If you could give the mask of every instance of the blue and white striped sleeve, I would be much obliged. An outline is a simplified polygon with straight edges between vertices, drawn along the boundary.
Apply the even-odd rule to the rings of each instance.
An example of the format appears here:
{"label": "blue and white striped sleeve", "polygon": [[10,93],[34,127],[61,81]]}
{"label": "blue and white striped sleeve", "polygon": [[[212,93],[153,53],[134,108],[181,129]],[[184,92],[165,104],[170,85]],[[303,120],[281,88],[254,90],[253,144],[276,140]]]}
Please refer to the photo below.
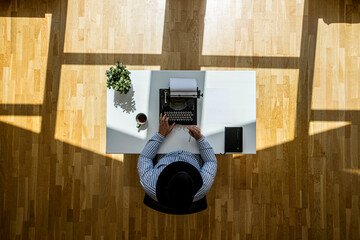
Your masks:
{"label": "blue and white striped sleeve", "polygon": [[156,191],[157,175],[154,171],[154,166],[153,161],[161,145],[165,138],[165,137],[157,132],[147,143],[144,148],[139,157],[138,163],[137,167],[140,179],[140,183],[147,194],[151,197],[156,200]]}
{"label": "blue and white striped sleeve", "polygon": [[195,195],[193,201],[195,201],[199,200],[205,196],[210,189],[214,181],[217,169],[217,160],[214,152],[213,149],[206,139],[207,138],[203,137],[197,141],[200,153],[201,156],[204,162],[204,163],[200,171],[203,181],[203,185]]}

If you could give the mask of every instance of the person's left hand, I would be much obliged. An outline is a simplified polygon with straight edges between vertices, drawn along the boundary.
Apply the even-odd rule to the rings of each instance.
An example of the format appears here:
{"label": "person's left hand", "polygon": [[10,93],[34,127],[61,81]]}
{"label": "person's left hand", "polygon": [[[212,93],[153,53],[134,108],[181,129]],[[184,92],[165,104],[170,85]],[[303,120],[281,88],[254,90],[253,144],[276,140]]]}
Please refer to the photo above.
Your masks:
{"label": "person's left hand", "polygon": [[166,117],[166,114],[162,115],[162,112],[160,115],[159,129],[159,133],[165,137],[171,132],[175,125],[175,121],[170,127],[168,121],[169,119],[169,117]]}
{"label": "person's left hand", "polygon": [[190,126],[186,128],[189,130],[189,134],[194,138],[197,140],[201,139],[204,136],[201,133],[201,129],[197,126]]}

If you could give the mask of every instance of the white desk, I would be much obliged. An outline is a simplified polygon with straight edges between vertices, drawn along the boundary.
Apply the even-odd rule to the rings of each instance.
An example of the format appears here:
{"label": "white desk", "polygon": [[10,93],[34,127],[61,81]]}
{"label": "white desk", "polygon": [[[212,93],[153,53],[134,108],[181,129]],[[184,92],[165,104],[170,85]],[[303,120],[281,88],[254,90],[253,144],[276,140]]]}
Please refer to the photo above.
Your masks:
{"label": "white desk", "polygon": [[[202,133],[212,146],[216,154],[224,153],[224,127],[243,126],[243,154],[256,154],[256,71],[162,71],[132,70],[130,75],[133,85],[131,91],[124,95],[107,88],[106,153],[140,153],[148,140],[158,131],[159,113],[159,88],[169,88],[169,79],[173,77],[178,78],[196,78],[199,89],[205,95],[198,100],[198,126],[202,129]],[[189,135],[185,125],[176,125],[172,132],[167,136],[158,153],[167,153],[176,150],[184,150],[199,153],[196,142],[192,137],[189,143]],[[135,116],[142,111],[149,117],[147,123],[138,129],[136,125]]]}

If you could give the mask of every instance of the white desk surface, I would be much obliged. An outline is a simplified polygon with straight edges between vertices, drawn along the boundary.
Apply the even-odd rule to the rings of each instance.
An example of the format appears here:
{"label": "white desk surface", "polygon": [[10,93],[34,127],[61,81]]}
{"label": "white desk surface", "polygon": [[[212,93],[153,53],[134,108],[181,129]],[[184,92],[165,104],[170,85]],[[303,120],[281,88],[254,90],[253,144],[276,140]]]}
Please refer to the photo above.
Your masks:
{"label": "white desk surface", "polygon": [[[243,126],[243,154],[256,154],[256,71],[166,71],[132,70],[130,75],[133,86],[127,94],[121,94],[113,90],[107,89],[106,153],[140,153],[149,139],[158,131],[159,121],[159,88],[169,88],[169,78],[195,78],[199,88],[204,95],[198,101],[198,125],[213,148],[216,154],[224,153],[224,127]],[[196,153],[200,153],[193,137],[189,143],[189,134],[185,125],[176,125],[159,149],[159,153],[167,153],[177,150],[184,150]],[[145,113],[148,118],[147,123],[138,129],[136,125],[135,116],[140,112]]]}

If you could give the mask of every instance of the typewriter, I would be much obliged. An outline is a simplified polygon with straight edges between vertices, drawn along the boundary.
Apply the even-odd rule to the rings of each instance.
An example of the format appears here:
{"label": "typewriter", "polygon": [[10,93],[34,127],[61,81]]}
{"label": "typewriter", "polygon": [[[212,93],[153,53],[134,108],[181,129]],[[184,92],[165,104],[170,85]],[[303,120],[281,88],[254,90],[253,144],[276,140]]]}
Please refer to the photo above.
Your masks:
{"label": "typewriter", "polygon": [[200,91],[197,87],[196,79],[170,78],[170,87],[167,89],[159,89],[159,108],[160,113],[165,114],[169,117],[169,124],[175,123],[185,125],[197,125],[197,98],[200,98],[202,95]]}

